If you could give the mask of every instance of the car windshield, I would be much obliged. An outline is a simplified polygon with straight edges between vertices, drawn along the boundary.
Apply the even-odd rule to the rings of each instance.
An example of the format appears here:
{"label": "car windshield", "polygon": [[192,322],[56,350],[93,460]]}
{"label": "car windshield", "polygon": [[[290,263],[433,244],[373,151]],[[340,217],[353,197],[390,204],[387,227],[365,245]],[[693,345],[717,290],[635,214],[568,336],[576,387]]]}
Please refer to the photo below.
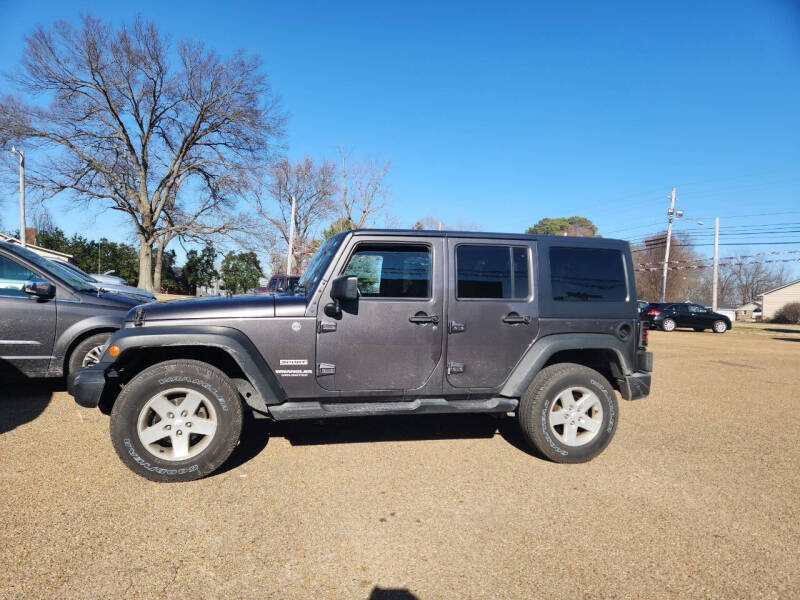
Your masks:
{"label": "car windshield", "polygon": [[40,268],[47,273],[58,278],[65,283],[80,291],[88,291],[93,292],[97,289],[92,285],[93,281],[87,276],[83,276],[67,268],[62,266],[56,262],[45,258],[25,248],[19,247],[15,247],[14,252]]}
{"label": "car windshield", "polygon": [[345,233],[341,233],[330,237],[326,240],[314,255],[297,283],[297,287],[302,289],[306,296],[310,296],[316,288],[321,278],[341,244],[344,237]]}

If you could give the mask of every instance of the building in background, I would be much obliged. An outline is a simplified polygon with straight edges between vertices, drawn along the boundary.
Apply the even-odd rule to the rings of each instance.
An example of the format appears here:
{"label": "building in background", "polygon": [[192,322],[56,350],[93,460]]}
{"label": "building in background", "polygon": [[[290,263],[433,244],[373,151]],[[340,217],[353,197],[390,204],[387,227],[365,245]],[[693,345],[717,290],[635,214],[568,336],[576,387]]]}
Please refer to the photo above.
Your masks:
{"label": "building in background", "polygon": [[762,319],[769,320],[775,317],[777,311],[787,304],[795,302],[800,302],[800,279],[765,292],[760,296],[762,308]]}
{"label": "building in background", "polygon": [[[29,250],[46,258],[70,262],[72,261],[73,255],[37,246],[28,242],[27,247]],[[2,233],[0,233],[0,241],[21,245],[20,239]],[[31,239],[29,234],[28,239],[29,241]]]}

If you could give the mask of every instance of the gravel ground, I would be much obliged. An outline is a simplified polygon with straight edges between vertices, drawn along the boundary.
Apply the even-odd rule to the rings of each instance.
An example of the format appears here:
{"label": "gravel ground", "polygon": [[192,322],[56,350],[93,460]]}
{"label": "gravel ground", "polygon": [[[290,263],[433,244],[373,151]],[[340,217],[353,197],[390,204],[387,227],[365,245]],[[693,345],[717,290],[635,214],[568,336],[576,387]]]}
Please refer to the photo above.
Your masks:
{"label": "gravel ground", "polygon": [[0,598],[334,598],[385,600],[488,598],[639,598],[650,597],[787,598],[800,596],[798,556],[800,549],[800,410],[800,332],[776,327],[742,335],[683,332],[650,334],[656,363],[652,397],[635,403],[622,403],[618,433],[606,452],[588,465],[550,464],[526,453],[513,421],[481,416],[368,419],[280,425],[250,423],[247,437],[221,473],[196,483],[171,485],[151,483],[124,469],[111,448],[106,416],[77,406],[67,393],[33,385],[3,389],[0,412]]}

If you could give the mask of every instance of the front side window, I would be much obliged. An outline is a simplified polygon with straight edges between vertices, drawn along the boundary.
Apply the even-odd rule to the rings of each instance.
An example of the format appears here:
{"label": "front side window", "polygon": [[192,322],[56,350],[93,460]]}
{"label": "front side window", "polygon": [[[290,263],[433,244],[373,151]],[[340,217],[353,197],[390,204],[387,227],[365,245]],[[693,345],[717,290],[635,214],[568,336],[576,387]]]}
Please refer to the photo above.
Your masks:
{"label": "front side window", "polygon": [[690,313],[697,314],[707,314],[708,312],[709,311],[705,308],[697,305],[690,305],[689,308]]}
{"label": "front side window", "polygon": [[625,272],[622,253],[618,250],[589,248],[565,247],[551,247],[550,254],[551,282],[553,299],[557,301],[596,302],[624,302],[628,296]]}
{"label": "front side window", "polygon": [[530,292],[529,283],[528,253],[526,247],[479,245],[459,245],[456,250],[457,299],[523,299],[528,297]]}
{"label": "front side window", "polygon": [[358,277],[358,288],[361,296],[367,298],[428,298],[431,294],[431,255],[429,247],[421,245],[373,244],[362,244],[357,247],[342,275]]}
{"label": "front side window", "polygon": [[267,290],[269,292],[275,292],[276,290],[277,280],[276,278],[272,278],[269,282]]}
{"label": "front side window", "polygon": [[5,296],[15,296],[22,297],[26,296],[23,290],[25,282],[31,279],[37,278],[34,273],[12,260],[4,256],[0,256],[0,295]]}

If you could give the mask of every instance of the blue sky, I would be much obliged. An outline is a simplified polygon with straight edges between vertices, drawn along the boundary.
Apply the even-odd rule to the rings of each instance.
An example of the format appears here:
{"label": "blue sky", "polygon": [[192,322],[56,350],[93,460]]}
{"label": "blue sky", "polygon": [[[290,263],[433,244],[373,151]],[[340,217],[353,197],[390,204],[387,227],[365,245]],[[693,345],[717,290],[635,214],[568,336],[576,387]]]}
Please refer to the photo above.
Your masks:
{"label": "blue sky", "polygon": [[[800,222],[800,3],[794,1],[627,3],[604,2],[440,3],[312,2],[158,2],[112,3],[63,0],[48,2],[0,0],[0,71],[14,70],[20,59],[24,36],[37,24],[62,19],[74,22],[85,11],[121,24],[139,14],[152,19],[174,39],[199,38],[225,55],[239,48],[260,55],[285,108],[290,114],[286,140],[289,156],[335,157],[337,145],[391,161],[391,211],[395,223],[406,227],[427,214],[496,231],[520,231],[545,216],[585,215],[593,220],[605,236],[632,238],[657,230],[664,219],[671,185],[678,186],[678,206],[687,212],[680,229],[708,232],[714,215],[720,216],[722,229],[762,224],[763,236],[724,238],[738,249],[744,240],[763,242],[798,240],[796,244],[775,244],[774,249],[800,249],[800,234],[775,235],[774,224]],[[126,225],[122,218],[107,213],[94,218],[81,211],[64,212],[65,201],[50,208],[70,234]],[[17,205],[9,201],[0,204],[5,229],[17,225]],[[774,248],[752,245],[753,252]],[[14,199],[12,187],[1,194]]]}

